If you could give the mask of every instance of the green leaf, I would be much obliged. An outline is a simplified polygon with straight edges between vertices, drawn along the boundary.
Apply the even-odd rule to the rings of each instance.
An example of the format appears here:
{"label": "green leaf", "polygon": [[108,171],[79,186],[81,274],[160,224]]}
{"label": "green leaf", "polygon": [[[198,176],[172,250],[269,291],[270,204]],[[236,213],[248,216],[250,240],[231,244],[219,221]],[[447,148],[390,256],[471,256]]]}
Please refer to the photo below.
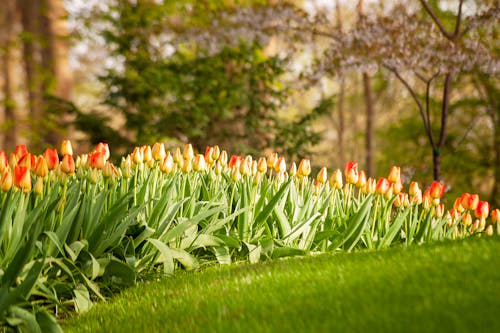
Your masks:
{"label": "green leaf", "polygon": [[93,304],[90,298],[90,295],[86,287],[82,284],[78,284],[74,290],[73,289],[74,296],[73,300],[75,305],[75,309],[77,313],[82,313],[87,311],[91,308]]}
{"label": "green leaf", "polygon": [[45,333],[63,333],[63,331],[57,322],[55,318],[46,311],[42,310],[36,313],[36,319],[39,325],[42,332]]}

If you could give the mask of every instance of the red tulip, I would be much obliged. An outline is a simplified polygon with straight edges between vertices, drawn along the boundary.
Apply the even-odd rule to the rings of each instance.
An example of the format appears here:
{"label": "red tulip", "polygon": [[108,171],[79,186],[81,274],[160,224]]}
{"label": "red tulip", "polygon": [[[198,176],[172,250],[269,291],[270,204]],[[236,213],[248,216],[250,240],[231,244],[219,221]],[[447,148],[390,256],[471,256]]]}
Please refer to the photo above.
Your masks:
{"label": "red tulip", "polygon": [[430,194],[433,199],[440,199],[444,193],[445,189],[445,187],[443,183],[441,183],[433,181],[430,188]]}
{"label": "red tulip", "polygon": [[376,192],[383,195],[387,193],[389,189],[390,185],[390,182],[385,178],[380,178],[377,183],[376,186]]}
{"label": "red tulip", "polygon": [[103,155],[106,162],[108,160],[110,156],[110,152],[109,147],[107,143],[99,142],[96,147],[96,151],[99,152],[101,152]]}
{"label": "red tulip", "polygon": [[48,167],[49,170],[53,170],[56,169],[59,163],[59,159],[57,150],[55,149],[47,148],[44,153],[43,156],[47,163]]}
{"label": "red tulip", "polygon": [[16,146],[14,154],[16,155],[17,159],[18,160],[19,160],[23,157],[28,154],[28,152],[27,148],[23,143],[22,145],[18,145]]}
{"label": "red tulip", "polygon": [[475,216],[480,219],[485,219],[487,218],[489,214],[489,210],[490,206],[488,202],[484,201],[479,201],[477,206],[475,210]]}
{"label": "red tulip", "polygon": [[89,154],[88,157],[88,165],[92,168],[100,170],[103,170],[105,166],[106,162],[105,153],[101,151],[96,151],[94,152]]}
{"label": "red tulip", "polygon": [[20,166],[19,165],[14,168],[14,182],[15,186],[22,190],[26,193],[30,191],[32,186],[31,176],[30,171],[28,167]]}
{"label": "red tulip", "polygon": [[358,164],[355,162],[350,161],[352,162],[347,162],[345,167],[345,171],[344,173],[346,178],[346,182],[353,184],[356,184],[358,180]]}
{"label": "red tulip", "polygon": [[235,168],[239,169],[240,165],[243,160],[243,158],[241,156],[237,155],[232,155],[229,162],[229,168]]}

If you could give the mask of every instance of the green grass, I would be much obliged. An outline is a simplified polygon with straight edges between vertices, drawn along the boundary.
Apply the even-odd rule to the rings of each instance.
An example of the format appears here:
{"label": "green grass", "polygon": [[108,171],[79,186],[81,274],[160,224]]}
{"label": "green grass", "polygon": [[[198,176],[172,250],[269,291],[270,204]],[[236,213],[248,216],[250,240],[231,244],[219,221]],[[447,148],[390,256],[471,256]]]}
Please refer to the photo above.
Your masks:
{"label": "green grass", "polygon": [[500,332],[500,238],[483,238],[404,248],[393,248],[385,251],[333,254],[274,261],[255,265],[242,265],[212,268],[197,273],[184,273],[155,282],[144,283],[126,291],[111,301],[99,304],[86,314],[64,321],[64,332],[347,332]]}

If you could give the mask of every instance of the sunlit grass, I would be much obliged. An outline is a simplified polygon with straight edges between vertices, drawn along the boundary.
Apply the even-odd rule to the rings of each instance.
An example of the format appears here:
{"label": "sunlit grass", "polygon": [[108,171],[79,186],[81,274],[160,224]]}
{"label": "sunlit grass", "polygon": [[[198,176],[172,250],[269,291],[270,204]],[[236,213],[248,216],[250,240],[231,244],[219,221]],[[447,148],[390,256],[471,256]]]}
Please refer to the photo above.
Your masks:
{"label": "sunlit grass", "polygon": [[174,277],[138,285],[107,303],[97,304],[90,312],[65,322],[63,328],[68,332],[292,332],[350,332],[355,331],[444,332],[499,331],[500,325],[496,319],[500,305],[499,238],[476,239],[405,248],[399,247],[377,252],[342,253],[289,259],[251,265],[247,264],[212,268],[196,273],[181,273]]}

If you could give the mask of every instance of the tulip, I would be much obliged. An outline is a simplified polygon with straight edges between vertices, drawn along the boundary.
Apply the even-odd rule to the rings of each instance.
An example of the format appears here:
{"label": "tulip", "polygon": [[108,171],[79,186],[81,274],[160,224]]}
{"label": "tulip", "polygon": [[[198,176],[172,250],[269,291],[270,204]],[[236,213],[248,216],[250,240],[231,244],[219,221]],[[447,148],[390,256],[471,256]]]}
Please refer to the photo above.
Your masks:
{"label": "tulip", "polygon": [[413,181],[413,182],[410,183],[409,190],[409,194],[411,197],[415,196],[419,191],[421,194],[421,191],[418,183]]}
{"label": "tulip", "polygon": [[47,163],[43,156],[38,156],[35,166],[35,168],[34,173],[39,177],[46,177],[49,171]]}
{"label": "tulip", "polygon": [[72,156],[73,155],[73,151],[71,142],[68,140],[63,140],[61,144],[61,155],[68,155]]}
{"label": "tulip", "polygon": [[183,158],[186,160],[192,160],[194,156],[194,153],[193,148],[191,144],[186,144],[184,147],[183,154]]}
{"label": "tulip", "polygon": [[143,150],[140,148],[142,147],[135,147],[132,154],[132,161],[137,165],[139,165],[143,163],[144,161],[144,157]]}
{"label": "tulip", "polygon": [[497,208],[497,209],[492,210],[491,213],[491,218],[493,223],[495,223],[500,222],[500,209]]}
{"label": "tulip", "polygon": [[433,202],[429,189],[428,189],[424,191],[422,198],[423,205],[424,209],[428,210],[432,206]]}
{"label": "tulip", "polygon": [[240,171],[242,175],[248,176],[252,174],[253,172],[253,159],[251,155],[247,155],[243,160],[240,165]]}
{"label": "tulip", "polygon": [[402,179],[400,178],[398,178],[400,179],[393,183],[392,184],[393,193],[396,194],[400,193],[402,191],[403,187]]}
{"label": "tulip", "polygon": [[0,151],[0,173],[3,173],[6,168],[7,168],[9,164],[8,157],[5,151]]}
{"label": "tulip", "polygon": [[3,192],[8,192],[11,188],[13,184],[13,179],[11,171],[7,169],[4,173],[1,179],[0,185]]}
{"label": "tulip", "polygon": [[26,193],[30,191],[32,187],[32,184],[30,172],[29,168],[21,166],[16,166],[14,169],[14,182],[15,186],[22,190]]}
{"label": "tulip", "polygon": [[433,199],[440,199],[444,193],[445,187],[443,183],[438,183],[440,182],[433,181],[430,188],[430,194]]}
{"label": "tulip", "polygon": [[345,168],[345,172],[346,182],[353,184],[356,184],[358,180],[358,164],[355,162],[350,161],[352,162],[347,162]]}
{"label": "tulip", "polygon": [[18,164],[18,161],[19,159],[15,153],[11,153],[9,159],[9,165],[12,170],[15,166],[19,165]]}
{"label": "tulip", "polygon": [[181,170],[185,173],[189,173],[192,169],[192,163],[191,159],[187,158],[188,159],[184,159],[182,165]]}
{"label": "tulip", "polygon": [[366,186],[367,182],[367,178],[365,173],[362,169],[360,172],[359,170],[358,180],[356,184],[356,188],[357,187],[360,189],[364,189]]}
{"label": "tulip", "polygon": [[220,150],[219,146],[217,145],[216,144],[213,148],[212,153],[212,158],[215,162],[216,161],[219,159],[221,151]]}
{"label": "tulip", "polygon": [[215,173],[216,175],[220,175],[222,173],[223,169],[223,167],[220,160],[217,160],[216,164],[215,165]]}
{"label": "tulip", "polygon": [[310,160],[308,159],[302,159],[299,164],[297,172],[297,176],[302,177],[308,177],[311,172],[311,167]]}
{"label": "tulip", "polygon": [[205,170],[206,168],[206,162],[203,154],[197,154],[194,158],[193,165],[193,169],[196,171],[200,172]]}
{"label": "tulip", "polygon": [[422,197],[422,193],[420,189],[418,189],[418,190],[413,196],[411,200],[412,203],[416,203],[418,205],[422,204],[423,199]]}
{"label": "tulip", "polygon": [[239,169],[242,161],[243,159],[241,156],[237,155],[232,155],[229,162],[229,168],[234,169],[232,168],[236,168]]}
{"label": "tulip", "polygon": [[278,154],[275,152],[274,152],[269,155],[268,154],[267,161],[267,167],[270,169],[274,169],[276,164],[277,164],[278,158]]}
{"label": "tulip", "polygon": [[75,164],[72,155],[66,154],[67,155],[63,155],[63,156],[60,167],[62,172],[69,175],[73,175],[75,171]]}
{"label": "tulip", "polygon": [[467,227],[471,225],[472,223],[472,217],[469,213],[465,213],[463,216],[462,221],[463,224]]}
{"label": "tulip", "polygon": [[439,218],[443,217],[444,213],[444,205],[442,204],[440,204],[436,206],[435,205],[433,213],[434,217]]}
{"label": "tulip", "polygon": [[132,165],[130,156],[125,157],[127,158],[122,157],[121,164],[121,168],[123,177],[126,178],[130,178],[132,174]]}
{"label": "tulip", "polygon": [[178,164],[180,164],[181,163],[183,158],[179,147],[176,147],[174,151],[173,157],[173,161]]}
{"label": "tulip", "polygon": [[343,182],[342,173],[340,169],[336,169],[332,175],[330,179],[330,187],[333,189],[341,189],[343,186]]}
{"label": "tulip", "polygon": [[255,176],[258,172],[258,165],[257,161],[253,160],[252,163],[251,168],[251,172],[252,176]]}
{"label": "tulip", "polygon": [[464,208],[472,211],[476,210],[477,207],[480,200],[479,201],[479,196],[476,194],[463,193],[461,197],[461,203]]}
{"label": "tulip", "polygon": [[479,201],[475,210],[475,216],[478,218],[483,220],[487,218],[489,214],[489,212],[490,206],[488,202],[484,201]]}
{"label": "tulip", "polygon": [[42,195],[43,193],[43,178],[38,178],[33,188],[33,192],[37,195]]}
{"label": "tulip", "polygon": [[258,161],[257,168],[258,172],[262,173],[266,173],[267,171],[267,161],[265,157],[260,157]]}
{"label": "tulip", "polygon": [[106,163],[102,171],[103,177],[107,178],[111,178],[118,177],[119,174],[115,166],[110,162],[106,162]]}
{"label": "tulip", "polygon": [[231,171],[231,177],[234,182],[238,182],[241,178],[241,174],[240,173],[239,168],[232,168]]}
{"label": "tulip", "polygon": [[110,152],[109,147],[107,143],[99,142],[96,147],[96,151],[101,152],[103,155],[106,162],[108,160],[110,156]]}
{"label": "tulip", "polygon": [[391,183],[395,183],[399,182],[401,178],[400,175],[400,167],[396,166],[392,166],[390,170],[389,174],[387,178]]}
{"label": "tulip", "polygon": [[367,180],[366,187],[365,185],[364,193],[368,193],[372,194],[376,192],[377,181],[373,178],[369,177]]}
{"label": "tulip", "polygon": [[462,197],[457,197],[454,202],[453,207],[458,213],[463,213],[465,209],[464,208],[462,204]]}
{"label": "tulip", "polygon": [[105,155],[102,151],[96,151],[88,155],[88,163],[90,167],[94,169],[103,170],[105,166],[106,162]]}
{"label": "tulip", "polygon": [[493,224],[492,226],[491,224],[487,226],[485,230],[486,235],[491,236],[492,236],[494,232],[493,229]]}
{"label": "tulip", "polygon": [[213,155],[213,147],[209,146],[207,146],[205,151],[204,158],[207,164],[211,166],[214,162]]}
{"label": "tulip", "polygon": [[376,191],[377,193],[382,195],[386,194],[389,190],[390,186],[390,182],[385,178],[380,178],[377,183],[376,186]]}
{"label": "tulip", "polygon": [[26,167],[30,169],[34,168],[36,161],[34,155],[30,153],[28,153],[22,157],[18,160],[17,165]]}
{"label": "tulip", "polygon": [[152,155],[154,160],[156,161],[160,161],[160,162],[165,158],[166,154],[165,147],[163,143],[156,142],[153,146],[152,149]]}
{"label": "tulip", "polygon": [[326,183],[327,179],[327,169],[326,167],[322,167],[318,173],[316,179],[317,182],[321,184],[322,184]]}
{"label": "tulip", "polygon": [[297,174],[297,167],[295,162],[292,162],[292,164],[289,170],[289,175],[292,176],[296,176]]}
{"label": "tulip", "polygon": [[227,153],[224,149],[222,152],[221,150],[220,156],[218,160],[220,163],[221,167],[225,167],[227,165],[228,157]]}
{"label": "tulip", "polygon": [[14,154],[16,155],[17,159],[18,160],[19,160],[23,157],[28,154],[28,152],[27,147],[23,144],[16,146]]}
{"label": "tulip", "polygon": [[284,173],[286,170],[286,163],[285,158],[281,156],[282,157],[279,157],[275,164],[275,168],[274,168],[277,173],[282,172],[280,173]]}
{"label": "tulip", "polygon": [[153,161],[152,151],[150,146],[148,145],[144,145],[146,146],[142,146],[141,149],[143,153],[143,161],[148,164],[150,164],[151,161]]}
{"label": "tulip", "polygon": [[47,148],[44,153],[43,155],[47,163],[48,167],[49,170],[53,170],[56,169],[59,163],[59,159],[58,154],[56,149]]}
{"label": "tulip", "polygon": [[173,171],[174,167],[174,162],[173,158],[170,153],[169,151],[167,154],[160,165],[160,170],[165,173],[167,174]]}
{"label": "tulip", "polygon": [[399,207],[406,207],[408,204],[408,194],[401,192],[397,194],[394,202],[394,206]]}

